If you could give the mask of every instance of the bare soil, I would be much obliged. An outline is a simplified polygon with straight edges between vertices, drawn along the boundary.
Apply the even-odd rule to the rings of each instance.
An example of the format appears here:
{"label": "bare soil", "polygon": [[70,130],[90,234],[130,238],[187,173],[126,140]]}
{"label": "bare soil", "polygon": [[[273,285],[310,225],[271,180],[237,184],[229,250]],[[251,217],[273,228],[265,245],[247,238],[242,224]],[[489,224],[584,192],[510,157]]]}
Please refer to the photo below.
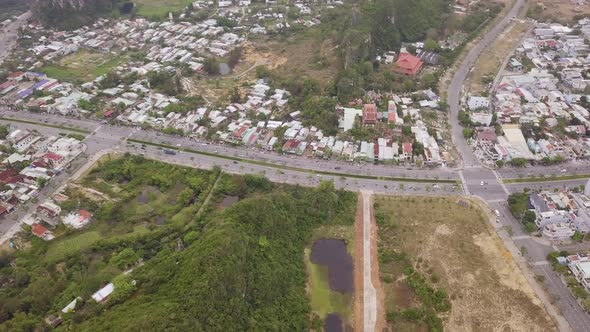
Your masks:
{"label": "bare soil", "polygon": [[544,21],[558,22],[566,24],[574,21],[576,16],[590,16],[590,0],[581,0],[577,1],[567,0],[538,0],[531,5],[538,4],[545,8],[540,15],[539,20]]}
{"label": "bare soil", "polygon": [[[556,331],[557,327],[528,283],[509,252],[504,247],[502,242],[486,220],[486,213],[473,202],[467,207],[460,206],[456,203],[459,197],[404,197],[380,196],[375,199],[385,216],[385,222],[380,226],[379,245],[386,250],[405,253],[418,270],[427,278],[433,287],[445,289],[452,304],[451,311],[438,315],[443,321],[444,329],[450,331]],[[413,289],[403,288],[403,275],[396,271],[394,262],[381,265],[382,279],[385,275],[394,276],[394,282],[384,284],[386,311],[414,306]],[[387,322],[387,330],[423,330],[423,325],[408,326],[406,321]]]}

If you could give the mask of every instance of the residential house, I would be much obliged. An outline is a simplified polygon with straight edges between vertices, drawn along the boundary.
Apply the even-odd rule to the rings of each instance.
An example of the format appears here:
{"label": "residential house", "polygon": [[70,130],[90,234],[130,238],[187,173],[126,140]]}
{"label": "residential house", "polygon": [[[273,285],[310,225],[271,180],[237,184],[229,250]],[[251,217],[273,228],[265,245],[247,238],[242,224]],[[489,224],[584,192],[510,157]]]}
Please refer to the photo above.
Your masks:
{"label": "residential house", "polygon": [[375,104],[365,104],[363,107],[362,114],[362,118],[363,124],[368,125],[375,125],[377,122],[377,108]]}
{"label": "residential house", "polygon": [[398,59],[395,63],[393,70],[398,73],[405,75],[413,76],[419,73],[423,66],[424,62],[417,57],[409,53],[404,52],[399,55]]}

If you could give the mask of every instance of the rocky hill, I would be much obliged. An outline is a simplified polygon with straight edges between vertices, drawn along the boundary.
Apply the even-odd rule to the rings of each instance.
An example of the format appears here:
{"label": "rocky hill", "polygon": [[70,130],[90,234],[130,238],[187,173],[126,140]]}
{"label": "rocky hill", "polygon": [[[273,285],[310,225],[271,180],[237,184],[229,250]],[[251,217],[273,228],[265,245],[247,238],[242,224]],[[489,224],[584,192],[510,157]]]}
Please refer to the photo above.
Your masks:
{"label": "rocky hill", "polygon": [[116,0],[34,0],[32,4],[33,12],[36,18],[46,25],[58,28],[69,29],[75,29],[92,21],[98,16],[111,12],[114,4]]}

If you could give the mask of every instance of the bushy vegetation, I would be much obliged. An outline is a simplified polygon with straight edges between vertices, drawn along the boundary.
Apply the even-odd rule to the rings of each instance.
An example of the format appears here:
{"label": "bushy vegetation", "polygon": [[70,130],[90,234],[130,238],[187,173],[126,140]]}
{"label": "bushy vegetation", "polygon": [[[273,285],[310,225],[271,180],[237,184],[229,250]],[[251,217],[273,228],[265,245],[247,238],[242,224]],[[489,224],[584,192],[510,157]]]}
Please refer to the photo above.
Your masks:
{"label": "bushy vegetation", "polygon": [[528,210],[527,206],[528,198],[528,194],[523,192],[524,193],[519,193],[511,194],[508,198],[509,209],[513,216],[522,223],[524,230],[528,232],[533,232],[537,230],[536,223],[535,225],[536,216],[535,212]]}
{"label": "bushy vegetation", "polygon": [[110,14],[118,0],[104,0],[82,1],[80,6],[73,7],[69,1],[55,1],[35,0],[32,7],[35,16],[45,25],[62,29],[75,29],[91,22],[98,17],[106,14]]}
{"label": "bushy vegetation", "polygon": [[[0,257],[0,330],[29,330],[43,325],[42,320],[47,314],[54,314],[79,295],[83,299],[74,313],[62,316],[65,320],[61,328],[76,330],[213,330],[234,331],[257,330],[308,330],[310,326],[310,305],[306,293],[306,275],[303,252],[317,226],[329,224],[350,224],[354,223],[355,194],[335,190],[332,183],[324,183],[316,190],[274,184],[260,176],[234,176],[180,167],[129,156],[104,161],[81,184],[104,192],[111,200],[97,204],[84,195],[69,190],[70,200],[62,204],[62,209],[83,208],[92,209],[94,217],[90,230],[100,232],[102,238],[86,248],[70,252],[58,260],[47,260],[45,252],[61,242],[61,237],[49,243],[25,234],[33,247]],[[94,303],[88,296],[108,282],[115,283],[115,291],[104,305]],[[242,200],[225,209],[219,208],[217,202],[226,195],[238,196]],[[120,234],[126,227],[146,224],[148,231]],[[201,205],[210,192],[212,196],[211,205]],[[134,271],[126,276],[121,272],[133,267]],[[163,216],[163,224],[158,223],[158,215]]]}

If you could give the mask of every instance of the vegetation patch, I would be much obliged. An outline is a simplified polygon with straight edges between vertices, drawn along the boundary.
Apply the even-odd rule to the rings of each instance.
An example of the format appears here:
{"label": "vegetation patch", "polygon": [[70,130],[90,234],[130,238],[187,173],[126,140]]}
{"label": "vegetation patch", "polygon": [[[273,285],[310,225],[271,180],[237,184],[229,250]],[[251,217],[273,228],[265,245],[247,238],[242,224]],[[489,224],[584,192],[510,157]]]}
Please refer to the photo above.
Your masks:
{"label": "vegetation patch", "polygon": [[[127,155],[117,158],[105,157],[84,177],[63,193],[70,198],[60,203],[63,213],[78,208],[93,212],[93,220],[86,229],[68,232],[60,225],[54,231],[57,237],[53,242],[46,242],[25,231],[20,237],[27,245],[14,252],[0,254],[0,329],[13,331],[43,329],[43,317],[58,313],[64,320],[60,328],[76,330],[212,330],[234,331],[257,330],[283,330],[304,331],[323,324],[312,316],[312,308],[306,287],[308,283],[305,248],[312,243],[315,229],[353,224],[356,197],[353,193],[335,190],[332,183],[323,183],[315,189],[273,184],[263,177],[248,175],[241,177],[219,173],[219,169],[206,171],[166,164],[136,156]],[[109,282],[115,284],[115,291],[100,305],[89,297]],[[78,296],[79,300],[74,313],[63,315],[60,310]],[[238,196],[239,201],[223,209],[217,208],[225,196]],[[84,193],[91,189],[102,192],[92,199]]]}
{"label": "vegetation patch", "polygon": [[100,234],[96,231],[89,231],[67,238],[61,239],[51,243],[48,247],[47,251],[46,256],[49,261],[57,261],[63,259],[69,255],[80,251],[89,247],[96,242],[101,239]]}
{"label": "vegetation patch", "polygon": [[138,0],[134,2],[137,6],[137,15],[143,16],[155,19],[160,18],[167,16],[169,12],[177,12],[185,8],[190,2],[186,0]]}
{"label": "vegetation patch", "polygon": [[513,183],[544,182],[570,180],[586,179],[590,178],[590,174],[573,174],[575,175],[554,176],[540,177],[536,177],[516,178],[502,179],[502,183]]}
{"label": "vegetation patch", "polygon": [[74,81],[83,83],[94,79],[99,76],[105,75],[118,66],[126,62],[129,59],[124,55],[119,55],[115,56],[110,54],[86,50],[82,50],[64,57],[55,63],[44,66],[40,70],[50,77],[63,81]]}

